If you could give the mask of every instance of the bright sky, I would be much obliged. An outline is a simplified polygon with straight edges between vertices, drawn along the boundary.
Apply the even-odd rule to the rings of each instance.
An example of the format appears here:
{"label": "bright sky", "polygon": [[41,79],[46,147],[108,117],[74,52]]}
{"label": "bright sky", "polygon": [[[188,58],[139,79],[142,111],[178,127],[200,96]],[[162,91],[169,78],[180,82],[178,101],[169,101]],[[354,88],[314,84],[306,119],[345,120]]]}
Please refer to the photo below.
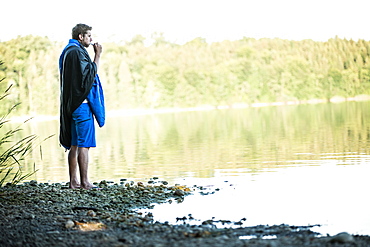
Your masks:
{"label": "bright sky", "polygon": [[205,38],[207,42],[241,39],[242,37],[295,39],[293,40],[310,39],[324,41],[337,35],[341,38],[370,40],[369,19],[370,0],[243,0],[119,0],[92,0],[88,1],[70,0],[59,1],[41,0],[9,0],[0,2],[1,15],[0,42],[28,34],[46,36],[53,40],[66,41],[70,38],[72,27],[79,23],[84,23],[93,27],[92,32],[96,42],[131,40],[133,36],[140,34],[149,39],[154,32],[163,33],[166,39],[172,42],[183,43],[198,37]]}

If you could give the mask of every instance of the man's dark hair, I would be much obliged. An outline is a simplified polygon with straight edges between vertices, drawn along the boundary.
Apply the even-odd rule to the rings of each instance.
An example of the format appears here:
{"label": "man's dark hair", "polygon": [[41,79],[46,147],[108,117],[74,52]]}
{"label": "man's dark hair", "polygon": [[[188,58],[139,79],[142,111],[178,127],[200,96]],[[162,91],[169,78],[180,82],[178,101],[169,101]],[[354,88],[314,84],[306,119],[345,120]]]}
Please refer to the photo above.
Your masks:
{"label": "man's dark hair", "polygon": [[86,31],[91,31],[92,29],[93,28],[85,24],[77,24],[72,30],[72,39],[74,39],[78,40],[79,38],[79,34],[85,35],[88,32]]}

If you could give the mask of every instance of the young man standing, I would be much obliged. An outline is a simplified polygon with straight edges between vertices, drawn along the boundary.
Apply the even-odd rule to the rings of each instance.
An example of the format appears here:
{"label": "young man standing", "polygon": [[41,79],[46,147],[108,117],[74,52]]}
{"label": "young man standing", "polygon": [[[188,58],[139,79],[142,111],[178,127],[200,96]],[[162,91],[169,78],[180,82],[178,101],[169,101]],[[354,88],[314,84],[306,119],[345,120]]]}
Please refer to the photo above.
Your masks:
{"label": "young man standing", "polygon": [[[92,39],[91,32],[92,28],[84,24],[77,24],[72,30],[72,37],[60,56],[59,63],[61,89],[60,104],[60,134],[59,139],[62,146],[69,150],[68,159],[70,181],[69,187],[73,189],[77,188],[90,189],[94,187],[89,181],[88,177],[89,147],[96,147],[94,120],[94,115],[100,127],[104,126],[105,118],[104,97],[99,78],[97,72],[102,51],[102,46],[97,43],[93,44],[95,56],[93,62],[86,49],[91,45]],[[79,169],[80,177],[80,183],[77,175],[77,169]]]}

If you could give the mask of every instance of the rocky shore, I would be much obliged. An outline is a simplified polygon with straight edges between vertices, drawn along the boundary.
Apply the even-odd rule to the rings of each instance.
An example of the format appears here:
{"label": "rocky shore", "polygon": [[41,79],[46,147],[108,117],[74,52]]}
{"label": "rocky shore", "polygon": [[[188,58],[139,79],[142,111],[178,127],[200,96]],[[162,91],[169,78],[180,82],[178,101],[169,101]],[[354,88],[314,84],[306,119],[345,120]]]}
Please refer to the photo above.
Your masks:
{"label": "rocky shore", "polygon": [[7,185],[0,188],[0,230],[1,234],[0,246],[107,246],[151,246],[155,247],[166,246],[221,246],[277,246],[370,246],[370,237],[340,233],[334,236],[321,236],[311,230],[312,226],[302,226],[278,225],[273,226],[263,225],[251,227],[243,227],[244,218],[237,222],[223,222],[225,227],[218,227],[217,220],[211,219],[204,221],[197,225],[189,224],[186,217],[179,218],[179,224],[172,225],[165,222],[154,222],[152,214],[142,214],[137,209],[153,207],[153,203],[162,203],[181,202],[185,197],[195,193],[203,192],[201,187],[188,188],[180,185],[170,185],[165,181],[161,181],[157,178],[153,178],[146,182],[135,182],[122,179],[120,184],[102,181],[96,185],[102,189],[83,190],[79,189],[68,189],[68,184],[50,184],[33,181],[18,185]]}

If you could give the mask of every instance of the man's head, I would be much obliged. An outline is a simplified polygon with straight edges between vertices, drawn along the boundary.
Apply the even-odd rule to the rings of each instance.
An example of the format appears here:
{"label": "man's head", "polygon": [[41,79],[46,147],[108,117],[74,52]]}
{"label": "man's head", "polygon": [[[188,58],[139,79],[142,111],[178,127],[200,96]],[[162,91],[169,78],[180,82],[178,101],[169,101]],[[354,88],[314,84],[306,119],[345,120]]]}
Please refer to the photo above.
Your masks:
{"label": "man's head", "polygon": [[92,27],[89,26],[85,24],[77,24],[72,30],[72,39],[75,39],[79,41],[83,46],[88,47],[92,41],[91,34]]}

